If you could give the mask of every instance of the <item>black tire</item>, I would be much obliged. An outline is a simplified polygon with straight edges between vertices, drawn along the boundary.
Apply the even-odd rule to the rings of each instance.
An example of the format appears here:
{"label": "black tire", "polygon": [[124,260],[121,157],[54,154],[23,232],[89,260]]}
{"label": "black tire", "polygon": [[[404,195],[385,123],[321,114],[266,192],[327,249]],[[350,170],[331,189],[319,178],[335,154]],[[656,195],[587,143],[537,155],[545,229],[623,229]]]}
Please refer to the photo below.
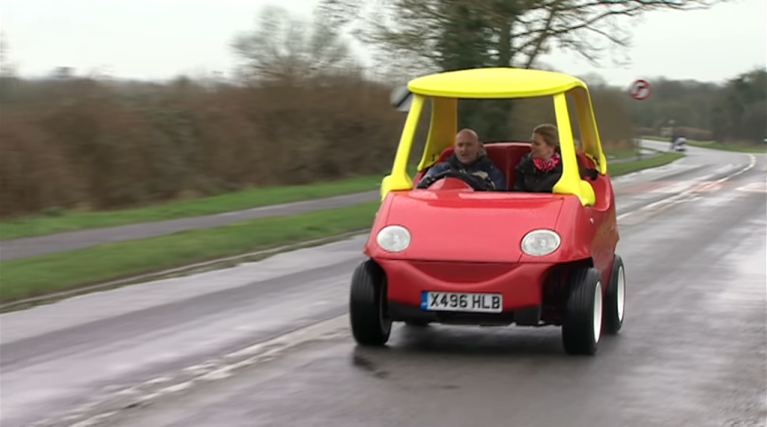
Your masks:
{"label": "black tire", "polygon": [[610,281],[605,297],[604,312],[604,333],[614,335],[618,333],[622,326],[625,315],[625,301],[626,291],[625,270],[622,258],[616,254],[614,259]]}
{"label": "black tire", "polygon": [[596,353],[601,335],[603,312],[601,282],[599,271],[594,268],[579,268],[574,271],[570,278],[567,306],[562,327],[562,338],[565,351],[572,355],[592,355]]}
{"label": "black tire", "polygon": [[391,331],[392,322],[388,312],[385,274],[379,266],[369,259],[359,264],[353,274],[351,283],[349,311],[352,333],[357,343],[366,346],[382,346],[388,341]]}

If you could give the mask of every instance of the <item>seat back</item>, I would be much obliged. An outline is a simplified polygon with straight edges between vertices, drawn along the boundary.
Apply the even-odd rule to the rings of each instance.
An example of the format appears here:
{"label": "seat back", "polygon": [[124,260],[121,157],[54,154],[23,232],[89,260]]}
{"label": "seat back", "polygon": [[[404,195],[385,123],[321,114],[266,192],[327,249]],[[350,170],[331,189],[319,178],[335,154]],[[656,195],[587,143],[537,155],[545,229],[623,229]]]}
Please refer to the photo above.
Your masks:
{"label": "seat back", "polygon": [[576,150],[576,157],[578,161],[579,166],[585,167],[590,169],[594,169],[597,167],[596,166],[593,160],[587,156],[584,152],[580,150]]}
{"label": "seat back", "polygon": [[[601,210],[609,208],[609,207],[612,202],[611,192],[612,193],[611,187],[609,181],[604,177],[598,174],[596,179],[592,181],[592,180],[581,174],[581,179],[584,179],[593,189],[595,197],[595,201],[594,208]],[[596,169],[596,163],[581,150],[576,150],[576,156],[579,167],[590,169]]]}
{"label": "seat back", "polygon": [[507,184],[507,189],[513,189],[516,176],[515,169],[523,157],[531,151],[531,147],[530,143],[522,142],[504,142],[502,143],[487,144],[488,152],[491,151],[489,147],[493,147],[492,150],[497,151],[499,159],[497,162],[494,157],[488,156],[494,161],[496,165],[504,174]]}
{"label": "seat back", "polygon": [[[522,157],[531,151],[531,146],[529,142],[496,142],[484,144],[488,156],[500,171],[504,174],[507,184],[507,189],[513,188],[516,176],[515,169]],[[586,181],[594,189],[596,200],[595,208],[602,209],[609,206],[611,202],[610,197],[611,190],[609,182],[600,175],[595,181]],[[576,158],[579,166],[586,167],[591,169],[595,168],[595,163],[580,150],[576,150]],[[454,146],[450,146],[443,150],[435,164],[445,161],[453,154]],[[414,182],[418,182],[426,172],[426,170],[416,174]],[[582,175],[581,179],[586,179]]]}

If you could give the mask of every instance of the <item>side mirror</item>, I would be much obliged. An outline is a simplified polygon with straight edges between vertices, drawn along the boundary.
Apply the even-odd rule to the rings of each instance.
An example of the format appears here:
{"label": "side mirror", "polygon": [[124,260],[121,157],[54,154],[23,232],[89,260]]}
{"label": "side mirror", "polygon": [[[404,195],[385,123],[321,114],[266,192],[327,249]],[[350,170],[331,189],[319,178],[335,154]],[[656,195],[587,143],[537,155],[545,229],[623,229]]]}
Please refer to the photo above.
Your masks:
{"label": "side mirror", "polygon": [[404,112],[408,112],[410,109],[412,103],[413,95],[405,85],[397,87],[391,92],[390,99],[391,104],[399,111]]}

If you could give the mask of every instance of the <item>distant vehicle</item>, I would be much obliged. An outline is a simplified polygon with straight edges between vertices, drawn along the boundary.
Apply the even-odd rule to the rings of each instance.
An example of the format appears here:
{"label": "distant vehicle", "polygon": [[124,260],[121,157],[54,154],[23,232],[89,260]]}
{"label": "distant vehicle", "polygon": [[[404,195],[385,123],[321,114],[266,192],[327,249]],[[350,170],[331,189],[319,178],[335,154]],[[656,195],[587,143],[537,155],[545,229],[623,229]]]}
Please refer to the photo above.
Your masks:
{"label": "distant vehicle", "polygon": [[685,152],[686,150],[686,139],[684,136],[680,136],[678,137],[672,141],[670,148],[671,151],[680,152]]}
{"label": "distant vehicle", "polygon": [[[561,326],[564,349],[569,354],[595,354],[603,333],[616,334],[624,322],[626,282],[623,261],[615,252],[619,238],[614,194],[588,89],[580,79],[561,73],[514,68],[484,68],[440,73],[417,78],[408,82],[409,110],[391,172],[381,183],[382,202],[363,251],[367,258],[356,267],[350,285],[350,317],[352,334],[359,345],[380,346],[388,342],[393,322],[402,322],[415,327],[424,327],[431,323],[475,325]],[[554,104],[564,172],[551,193],[488,191],[466,175],[448,171],[426,189],[414,189],[414,185],[432,165],[449,158],[453,150],[453,137],[457,131],[457,98],[491,99],[536,97],[551,96]],[[532,149],[528,141],[485,143],[486,153],[506,176],[508,187],[513,189],[516,163]],[[418,122],[426,103],[431,102],[431,122],[418,171],[414,179],[405,172]],[[577,149],[572,134],[567,96],[573,97],[584,150]],[[394,105],[403,106],[405,91],[397,94]],[[578,170],[591,172],[584,177]]]}

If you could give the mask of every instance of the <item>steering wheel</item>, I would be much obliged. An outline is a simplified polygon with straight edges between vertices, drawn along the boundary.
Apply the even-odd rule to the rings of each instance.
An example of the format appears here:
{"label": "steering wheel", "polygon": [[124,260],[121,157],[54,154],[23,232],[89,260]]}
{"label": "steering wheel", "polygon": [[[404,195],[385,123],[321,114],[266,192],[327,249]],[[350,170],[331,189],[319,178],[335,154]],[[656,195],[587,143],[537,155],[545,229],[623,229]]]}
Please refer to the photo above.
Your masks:
{"label": "steering wheel", "polygon": [[487,180],[477,176],[451,169],[449,169],[432,176],[429,176],[422,180],[415,188],[425,189],[431,186],[436,181],[450,177],[451,178],[456,178],[461,180],[470,186],[474,191],[489,191],[493,188],[492,183]]}

